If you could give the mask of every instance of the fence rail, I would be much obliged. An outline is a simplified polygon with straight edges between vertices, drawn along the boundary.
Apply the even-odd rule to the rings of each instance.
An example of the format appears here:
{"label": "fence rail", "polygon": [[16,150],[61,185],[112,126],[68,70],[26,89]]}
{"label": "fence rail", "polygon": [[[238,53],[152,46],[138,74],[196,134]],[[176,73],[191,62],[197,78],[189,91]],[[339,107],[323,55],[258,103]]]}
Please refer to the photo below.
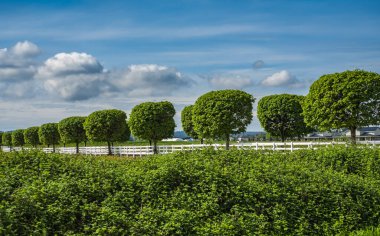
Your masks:
{"label": "fence rail", "polygon": [[[230,145],[231,148],[250,150],[261,150],[284,151],[291,151],[302,149],[313,149],[337,145],[348,145],[344,142],[254,142],[252,143],[243,143]],[[182,151],[190,151],[207,148],[222,149],[224,148],[224,144],[188,144],[184,145],[170,145],[158,146],[158,151],[160,154],[164,154]],[[115,146],[111,148],[114,155],[139,157],[153,154],[153,146]],[[86,155],[108,155],[108,146],[93,146],[91,147],[79,147],[79,153]],[[76,154],[76,147],[60,147],[56,148],[55,152],[65,154]],[[380,140],[378,141],[360,141],[359,144],[370,146],[375,146],[380,145]],[[3,146],[2,149],[4,152],[17,151],[24,149],[31,149],[18,147],[12,148]],[[52,153],[54,148],[42,148],[41,150],[47,153]]]}

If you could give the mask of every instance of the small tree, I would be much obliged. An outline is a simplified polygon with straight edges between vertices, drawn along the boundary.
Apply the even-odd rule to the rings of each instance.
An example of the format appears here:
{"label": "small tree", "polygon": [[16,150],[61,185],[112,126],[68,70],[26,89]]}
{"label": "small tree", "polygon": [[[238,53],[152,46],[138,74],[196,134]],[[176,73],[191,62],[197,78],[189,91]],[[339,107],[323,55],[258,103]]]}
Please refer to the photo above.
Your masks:
{"label": "small tree", "polygon": [[128,123],[126,120],[126,127],[124,133],[120,136],[118,140],[115,141],[120,142],[125,142],[129,140],[130,138],[131,132],[129,126],[128,127]]}
{"label": "small tree", "polygon": [[36,127],[31,127],[24,130],[24,137],[25,143],[30,145],[36,148],[39,143],[39,137],[38,130],[39,132],[39,127],[35,126]]}
{"label": "small tree", "polygon": [[198,134],[195,132],[192,118],[193,114],[193,106],[195,105],[191,105],[184,107],[184,108],[181,113],[181,120],[183,129],[186,134],[195,139],[199,138],[198,137]]}
{"label": "small tree", "polygon": [[53,152],[55,152],[55,145],[59,144],[60,138],[60,136],[58,130],[58,124],[56,123],[48,123],[40,126],[39,131],[39,138],[41,143],[47,145],[48,147],[51,145],[53,145]]}
{"label": "small tree", "polygon": [[0,131],[0,152],[2,149],[1,148],[3,144],[2,140],[2,136],[4,132],[2,131]]}
{"label": "small tree", "polygon": [[304,117],[307,124],[312,127],[316,127],[321,131],[333,129],[348,128],[351,132],[351,140],[354,145],[356,142],[356,132],[357,128],[370,125],[375,125],[380,123],[380,75],[376,73],[359,70],[347,71],[340,73],[330,74],[324,75],[312,84],[303,104]]}
{"label": "small tree", "polygon": [[154,147],[153,150],[156,155],[158,153],[157,146],[157,142],[165,138],[172,137],[174,133],[175,123],[174,119],[175,111],[173,104],[167,101],[161,102],[146,102],[138,105],[133,108],[131,113],[130,118],[128,123],[131,130],[133,136],[153,142]]}
{"label": "small tree", "polygon": [[237,90],[220,90],[218,91],[212,91],[205,94],[198,98],[193,108],[193,119],[194,129],[201,138],[223,138],[226,142],[226,149],[229,150],[229,142],[230,134],[245,132],[253,117],[252,111],[255,98],[251,95],[243,91]]}
{"label": "small tree", "polygon": [[12,141],[13,146],[21,146],[21,147],[25,144],[24,137],[24,130],[20,129],[13,131],[11,135]]}
{"label": "small tree", "polygon": [[76,145],[76,152],[78,155],[79,151],[79,143],[86,141],[86,133],[84,129],[84,123],[86,119],[86,117],[81,117],[76,116],[72,117],[69,117],[62,120],[58,123],[58,129],[61,139],[64,143],[74,142]]}
{"label": "small tree", "polygon": [[96,111],[90,114],[86,119],[84,123],[84,128],[86,132],[87,137],[91,140],[96,141],[106,141],[108,145],[108,154],[112,155],[111,143],[118,140],[122,137],[125,132],[126,126],[126,119],[127,117],[124,111],[113,109],[109,110],[104,110]]}
{"label": "small tree", "polygon": [[303,96],[294,95],[286,94],[282,94],[278,95],[274,95],[266,96],[261,99],[258,104],[257,112],[259,121],[264,130],[269,133],[273,136],[277,136],[281,138],[282,142],[284,142],[286,138],[293,137],[299,137],[312,131],[305,123],[302,113],[303,112],[301,104],[304,98]]}
{"label": "small tree", "polygon": [[8,146],[10,148],[12,148],[12,132],[10,131],[6,132],[5,131],[2,135],[2,141],[3,145]]}

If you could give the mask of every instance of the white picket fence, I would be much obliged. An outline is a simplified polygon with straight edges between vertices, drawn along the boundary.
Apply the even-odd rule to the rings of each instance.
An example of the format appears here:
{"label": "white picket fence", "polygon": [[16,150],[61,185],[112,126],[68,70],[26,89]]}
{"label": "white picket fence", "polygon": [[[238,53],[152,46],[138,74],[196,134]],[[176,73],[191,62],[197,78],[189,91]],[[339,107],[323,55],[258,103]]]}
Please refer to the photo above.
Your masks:
{"label": "white picket fence", "polygon": [[[261,150],[284,151],[291,151],[302,149],[313,149],[337,145],[348,145],[344,142],[283,142],[255,142],[251,143],[230,144],[230,148],[250,150]],[[224,149],[224,144],[185,144],[183,145],[168,145],[158,146],[158,152],[161,154],[165,154],[180,151],[190,151],[207,148]],[[112,154],[120,156],[128,156],[139,157],[153,154],[153,146],[114,146],[112,149]],[[91,147],[79,147],[79,153],[86,155],[108,155],[108,146],[93,146]],[[76,147],[60,147],[55,150],[56,153],[69,154],[76,154]],[[360,141],[359,144],[361,144],[376,147],[374,146],[380,145],[380,141]],[[43,152],[49,153],[53,152],[53,148],[42,148]],[[3,152],[8,152],[12,150],[8,147],[2,147]],[[11,149],[17,151],[23,150],[19,146]],[[23,148],[27,150],[31,148]]]}

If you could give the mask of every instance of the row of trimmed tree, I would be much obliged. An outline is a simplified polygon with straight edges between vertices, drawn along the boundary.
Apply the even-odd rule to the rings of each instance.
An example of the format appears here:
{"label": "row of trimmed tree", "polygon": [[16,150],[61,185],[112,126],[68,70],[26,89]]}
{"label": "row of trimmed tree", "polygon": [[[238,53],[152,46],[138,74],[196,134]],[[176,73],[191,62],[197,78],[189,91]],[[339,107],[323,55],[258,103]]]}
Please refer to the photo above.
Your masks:
{"label": "row of trimmed tree", "polygon": [[[286,94],[281,94],[266,96],[258,101],[257,115],[261,125],[270,135],[280,137],[283,142],[288,138],[299,138],[313,131],[325,131],[345,128],[350,130],[352,143],[356,143],[356,129],[365,126],[376,125],[380,123],[380,74],[359,70],[323,75],[311,85],[309,93],[305,96]],[[185,132],[193,137],[206,138],[226,138],[226,146],[228,150],[229,134],[243,132],[252,119],[251,109],[254,98],[244,93],[233,91],[215,91],[202,96],[192,105],[185,107],[181,114],[182,125]]]}
{"label": "row of trimmed tree", "polygon": [[[351,130],[352,142],[356,140],[355,134],[358,127],[380,124],[380,74],[360,70],[324,75],[311,85],[309,93],[305,96],[292,95],[288,94],[272,95],[264,97],[258,102],[258,118],[263,128],[273,136],[279,137],[284,141],[288,138],[300,137],[314,130],[323,131],[333,129],[347,128]],[[153,147],[154,153],[157,153],[157,142],[165,138],[172,137],[176,125],[174,120],[175,110],[172,103],[165,101],[161,102],[147,102],[139,104],[133,108],[128,121],[126,113],[117,109],[96,111],[92,113],[87,117],[68,117],[57,123],[50,123],[26,129],[2,133],[2,144],[9,146],[22,146],[26,143],[35,146],[41,143],[53,147],[60,142],[64,143],[75,142],[78,153],[80,143],[89,140],[107,142],[109,154],[112,154],[111,149],[112,142],[128,140],[131,133],[135,137],[149,141]],[[253,117],[252,109],[255,98],[246,92],[238,90],[220,90],[209,92],[199,97],[194,104],[183,108],[181,115],[182,127],[189,136],[203,140],[204,138],[225,140],[227,149],[229,149],[230,134],[245,132]]]}

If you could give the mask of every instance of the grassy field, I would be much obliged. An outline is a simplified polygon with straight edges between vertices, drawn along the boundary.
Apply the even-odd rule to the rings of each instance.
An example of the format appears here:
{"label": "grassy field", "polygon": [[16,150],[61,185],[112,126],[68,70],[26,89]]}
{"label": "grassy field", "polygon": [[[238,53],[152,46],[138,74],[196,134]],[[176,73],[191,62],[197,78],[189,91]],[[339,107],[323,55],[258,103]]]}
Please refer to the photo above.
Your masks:
{"label": "grassy field", "polygon": [[288,153],[245,151],[238,150],[224,151],[206,150],[136,158],[73,156],[35,152],[0,153],[0,235],[58,234],[73,235],[89,234],[100,235],[286,235],[374,235],[379,232],[380,218],[380,149],[334,148],[316,150],[307,150]]}

